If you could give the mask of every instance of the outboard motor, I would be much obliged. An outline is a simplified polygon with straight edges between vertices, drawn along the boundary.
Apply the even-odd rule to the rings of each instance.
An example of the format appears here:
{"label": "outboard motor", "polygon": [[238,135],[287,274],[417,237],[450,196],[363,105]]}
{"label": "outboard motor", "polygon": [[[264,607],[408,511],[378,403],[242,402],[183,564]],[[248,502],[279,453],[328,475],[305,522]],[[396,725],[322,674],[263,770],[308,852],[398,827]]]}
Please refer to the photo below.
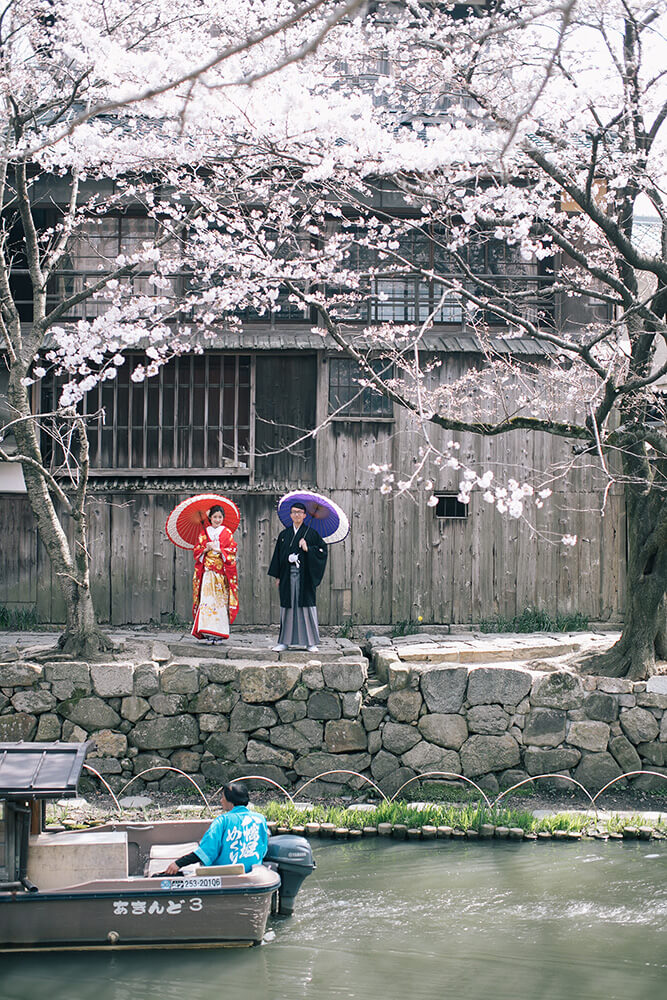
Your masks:
{"label": "outboard motor", "polygon": [[278,913],[290,916],[293,912],[295,899],[303,881],[316,867],[309,842],[306,838],[297,835],[286,834],[269,837],[264,863],[277,870],[281,879]]}

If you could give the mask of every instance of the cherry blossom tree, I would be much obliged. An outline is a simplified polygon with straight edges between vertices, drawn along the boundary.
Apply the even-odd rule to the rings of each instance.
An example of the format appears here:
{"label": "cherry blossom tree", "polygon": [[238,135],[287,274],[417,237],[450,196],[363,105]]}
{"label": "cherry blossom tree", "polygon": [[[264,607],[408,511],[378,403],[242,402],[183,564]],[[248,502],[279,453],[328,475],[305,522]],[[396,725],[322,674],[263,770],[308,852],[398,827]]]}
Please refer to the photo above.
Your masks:
{"label": "cherry blossom tree", "polygon": [[[534,341],[555,356],[548,377],[562,416],[550,411],[544,387],[523,392],[494,419],[455,419],[456,403],[498,381],[492,366],[441,394],[428,392],[418,367],[391,392],[444,428],[496,435],[541,431],[567,439],[582,455],[595,456],[604,474],[624,484],[628,524],[627,606],[624,633],[614,648],[588,667],[601,672],[643,678],[654,672],[657,658],[667,659],[667,437],[665,432],[667,375],[667,206],[665,202],[665,120],[667,116],[667,79],[664,62],[667,11],[653,2],[502,3],[483,16],[458,21],[435,5],[408,3],[397,24],[377,19],[374,43],[392,68],[376,85],[396,101],[409,99],[422,129],[424,170],[403,166],[403,190],[419,207],[424,221],[446,234],[455,274],[440,275],[443,292],[456,293],[469,311]],[[500,284],[476,274],[469,250],[482,233],[519,250],[519,261],[553,261],[554,282],[537,291],[537,306],[527,309],[528,282]],[[588,313],[584,323],[561,322],[549,311],[548,298],[556,293],[562,302],[584,296]],[[401,262],[400,227],[385,247],[389,259],[431,277],[417,260]],[[465,495],[476,482],[489,493],[490,483],[464,476],[461,489]],[[572,411],[563,405],[574,393],[579,397]]]}
{"label": "cherry blossom tree", "polygon": [[[360,6],[359,0],[248,0],[243,4],[214,0],[156,0],[145,4],[119,0],[7,0],[0,5],[0,68],[1,100],[0,189],[3,210],[0,231],[0,349],[8,371],[9,420],[0,433],[0,461],[21,464],[31,507],[63,594],[68,618],[60,646],[76,655],[91,655],[109,645],[97,626],[90,590],[86,508],[89,462],[86,422],[77,406],[84,393],[101,379],[113,379],[128,347],[145,347],[150,365],[132,375],[138,379],[150,374],[171,355],[193,348],[188,316],[206,321],[205,301],[194,294],[177,303],[169,292],[182,263],[181,244],[187,229],[203,225],[198,208],[178,206],[180,176],[195,173],[212,157],[252,176],[277,134],[248,126],[248,109],[256,99],[265,108],[281,93],[276,76],[314,52],[330,30]],[[71,274],[72,254],[112,212],[123,213],[130,207],[145,212],[144,237],[122,252],[98,256],[92,274]],[[38,381],[48,373],[59,372],[65,385],[52,413],[39,413]],[[55,472],[41,454],[43,435],[52,435],[63,461]],[[92,300],[99,302],[97,318],[66,322]]]}
{"label": "cherry blossom tree", "polygon": [[[324,346],[337,347],[358,362],[365,384],[412,411],[423,436],[417,473],[378,468],[384,492],[432,489],[442,464],[459,473],[463,501],[477,488],[502,516],[517,517],[548,500],[549,480],[525,481],[462,462],[455,435],[549,434],[572,444],[573,458],[597,467],[604,482],[622,484],[626,496],[629,542],[627,615],[622,640],[593,670],[646,677],[666,653],[667,522],[665,426],[667,227],[664,199],[664,136],[667,101],[664,50],[667,14],[650,0],[510,0],[471,6],[406,1],[365,4],[222,3],[94,2],[8,4],[0,29],[3,64],[3,325],[18,455],[1,457],[21,461],[32,505],[68,601],[67,645],[78,650],[98,643],[88,585],[85,521],[86,439],[77,401],[99,378],[112,378],[127,346],[148,345],[148,377],[170,354],[192,349],[192,329],[205,333],[247,311],[277,310],[286,296],[316,311]],[[129,203],[141,205],[154,227],[149,239],[102,265],[100,277],[50,303],[49,282],[84,226]],[[74,469],[67,489],[43,467],[29,384],[50,364],[69,376],[57,415]],[[430,327],[451,316],[478,337],[487,359],[455,382],[447,381],[420,347]],[[58,224],[40,231],[34,208],[40,181],[56,177],[67,187]],[[32,292],[32,321],[22,324],[11,281],[18,227]],[[399,324],[391,310],[391,282],[407,275],[414,281],[415,300]],[[528,366],[497,350],[498,333],[535,344],[535,361]],[[99,318],[65,323],[77,301],[99,294],[107,303]],[[53,498],[69,508],[76,529],[73,549],[68,546]],[[168,292],[174,272],[188,272],[188,289],[176,302]],[[129,279],[149,272],[154,293],[138,294]],[[585,302],[583,313],[563,306]]]}
{"label": "cherry blossom tree", "polygon": [[[590,670],[646,678],[667,655],[667,448],[665,398],[667,367],[667,212],[665,202],[665,120],[667,116],[667,75],[664,64],[667,11],[649,0],[508,1],[476,8],[408,1],[374,5],[375,12],[338,28],[327,40],[338,59],[325,62],[307,100],[331,109],[292,151],[290,160],[268,171],[244,197],[255,208],[245,213],[210,190],[193,195],[233,238],[227,245],[217,240],[211,267],[228,278],[218,294],[211,271],[211,293],[222,313],[233,285],[236,300],[260,311],[275,307],[281,288],[318,313],[322,336],[358,361],[365,384],[412,411],[423,430],[418,473],[380,468],[384,492],[433,487],[428,461],[459,469],[461,500],[477,488],[500,513],[517,517],[548,499],[549,483],[495,482],[489,469],[471,469],[457,457],[456,441],[436,439],[434,429],[496,437],[540,432],[571,442],[573,458],[596,466],[604,482],[624,486],[628,522],[627,609],[623,636],[608,654],[587,665]],[[449,308],[487,344],[487,359],[453,384],[434,378],[419,342]],[[424,282],[431,297],[415,304],[403,324],[384,322],[381,308],[367,321],[363,344],[349,320],[370,295],[381,301],[389,281],[408,274]],[[529,340],[542,360],[528,367],[493,351],[497,333]],[[383,376],[369,360],[368,349],[394,362],[393,377]],[[387,209],[375,195],[390,185],[402,210]],[[487,260],[502,247],[505,256],[494,273]],[[431,256],[421,254],[419,237],[428,234]],[[340,111],[345,100],[358,102],[347,119]],[[576,544],[574,534],[564,534],[562,544]]]}

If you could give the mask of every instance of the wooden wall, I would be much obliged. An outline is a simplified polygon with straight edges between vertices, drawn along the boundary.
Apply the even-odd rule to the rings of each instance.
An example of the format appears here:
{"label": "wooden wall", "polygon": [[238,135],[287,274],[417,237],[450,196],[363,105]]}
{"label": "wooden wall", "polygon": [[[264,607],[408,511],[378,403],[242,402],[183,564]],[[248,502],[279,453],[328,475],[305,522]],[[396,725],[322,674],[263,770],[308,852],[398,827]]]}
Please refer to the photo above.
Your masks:
{"label": "wooden wall", "polygon": [[[351,532],[346,541],[330,547],[330,564],[317,598],[321,623],[389,623],[422,616],[425,622],[471,623],[498,613],[511,616],[532,605],[552,612],[579,611],[597,620],[620,616],[624,606],[625,524],[623,495],[616,486],[608,493],[604,516],[600,515],[604,483],[593,470],[574,470],[552,483],[553,497],[521,521],[501,516],[474,491],[466,520],[440,520],[426,503],[428,494],[392,499],[380,494],[381,480],[368,472],[370,463],[389,463],[402,476],[411,471],[421,438],[405,412],[397,410],[393,421],[335,421],[302,448],[271,455],[293,427],[311,426],[326,414],[328,375],[326,356],[303,352],[286,360],[276,356],[258,358],[256,407],[267,422],[256,424],[257,458],[254,484],[232,489],[221,479],[216,488],[234,498],[243,513],[239,532],[240,624],[276,624],[280,615],[275,585],[266,574],[279,524],[275,511],[278,497],[287,490],[310,486],[332,497],[350,516]],[[90,539],[92,587],[100,620],[117,625],[190,617],[192,556],[168,542],[164,529],[168,512],[188,494],[182,490],[170,492],[166,481],[151,493],[147,480],[140,491],[93,495],[90,506]],[[44,548],[39,544],[26,497],[0,494],[0,603],[13,607],[37,605],[41,621],[62,622],[65,612]],[[461,458],[480,468],[524,480],[527,470],[568,465],[573,458],[570,445],[547,436],[518,433],[493,440],[458,434]],[[450,468],[432,470],[436,490],[456,492],[459,474]],[[465,367],[466,358],[451,356],[445,377],[452,378]],[[577,534],[579,542],[573,549],[558,543],[563,534]]]}
{"label": "wooden wall", "polygon": [[[377,490],[328,490],[331,497],[351,514],[352,532],[346,541],[331,547],[329,567],[317,599],[322,624],[338,624],[349,618],[358,623],[388,623],[423,616],[425,622],[471,623],[499,612],[509,617],[529,606],[555,611],[580,611],[597,620],[620,616],[624,605],[625,520],[622,497],[611,496],[604,518],[591,509],[571,515],[573,503],[588,504],[588,495],[555,494],[538,514],[537,532],[578,533],[579,543],[573,548],[550,542],[523,523],[500,516],[474,493],[467,520],[438,520],[424,502],[386,500]],[[186,621],[190,615],[192,554],[174,547],[163,532],[166,515],[185,495],[134,495],[93,500],[90,523],[93,592],[100,621],[118,624],[166,621],[173,613]],[[0,604],[12,607],[37,607],[41,621],[61,622],[65,613],[46,552],[37,542],[26,498],[0,497],[2,540],[0,548]],[[266,574],[276,536],[281,527],[275,513],[276,494],[235,495],[243,515],[238,538],[241,611],[238,624],[266,624],[280,619],[275,585]],[[9,545],[9,524],[14,526]]]}

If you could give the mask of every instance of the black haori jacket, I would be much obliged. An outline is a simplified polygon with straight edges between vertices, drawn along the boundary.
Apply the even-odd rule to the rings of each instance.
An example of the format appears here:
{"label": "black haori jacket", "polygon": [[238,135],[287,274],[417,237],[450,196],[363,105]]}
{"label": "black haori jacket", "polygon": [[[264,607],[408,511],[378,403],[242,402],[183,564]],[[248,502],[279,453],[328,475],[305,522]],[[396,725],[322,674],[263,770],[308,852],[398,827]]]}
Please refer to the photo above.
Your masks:
{"label": "black haori jacket", "polygon": [[[322,579],[327,561],[327,545],[315,529],[303,524],[295,535],[292,525],[282,531],[278,537],[268,571],[268,575],[279,579],[280,606],[284,608],[291,608],[290,565],[288,557],[292,553],[299,555],[300,569],[300,582],[299,605],[303,607],[313,607],[316,603],[316,589]],[[303,552],[299,547],[299,542],[304,537],[309,551]]]}

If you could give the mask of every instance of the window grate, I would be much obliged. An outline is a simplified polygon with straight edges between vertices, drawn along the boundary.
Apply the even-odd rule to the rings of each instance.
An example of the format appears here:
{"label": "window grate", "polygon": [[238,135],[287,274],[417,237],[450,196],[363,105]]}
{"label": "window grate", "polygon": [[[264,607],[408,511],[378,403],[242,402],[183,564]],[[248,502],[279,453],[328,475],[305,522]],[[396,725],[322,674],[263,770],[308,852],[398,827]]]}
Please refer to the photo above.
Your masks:
{"label": "window grate", "polygon": [[442,519],[467,519],[469,511],[469,505],[463,503],[458,499],[458,495],[454,493],[436,493],[437,501],[435,508],[435,516]]}
{"label": "window grate", "polygon": [[[177,357],[161,367],[157,375],[139,382],[132,381],[131,375],[136,366],[146,364],[146,358],[139,354],[128,355],[114,379],[102,382],[87,394],[83,403],[84,412],[91,415],[88,427],[91,469],[127,472],[134,470],[200,470],[251,469],[251,441],[252,361],[250,355],[211,354]],[[57,468],[64,458],[61,448],[45,433],[45,450],[50,448],[51,468]],[[59,393],[59,385],[43,386],[42,407],[51,408]]]}
{"label": "window grate", "polygon": [[[393,416],[392,401],[369,387],[360,385],[359,380],[365,378],[365,374],[354,360],[344,358],[329,358],[329,413],[338,417],[387,419]],[[377,359],[370,362],[374,372],[386,379],[391,377],[393,368],[388,362]]]}

